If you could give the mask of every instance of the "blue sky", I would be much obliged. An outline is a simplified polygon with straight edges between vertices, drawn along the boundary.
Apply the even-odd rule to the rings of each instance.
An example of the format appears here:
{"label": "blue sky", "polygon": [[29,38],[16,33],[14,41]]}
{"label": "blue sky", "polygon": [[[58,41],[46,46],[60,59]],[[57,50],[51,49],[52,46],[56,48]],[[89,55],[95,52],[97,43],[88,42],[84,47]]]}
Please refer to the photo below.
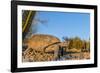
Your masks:
{"label": "blue sky", "polygon": [[63,39],[61,38],[66,36],[68,37],[73,37],[71,38],[78,36],[76,37],[80,37],[82,39],[88,40],[90,35],[90,14],[88,13],[83,13],[67,12],[44,12],[40,11],[39,13],[38,11],[35,18],[39,18],[41,20],[45,20],[48,22],[44,23],[37,23],[37,30],[36,34],[47,34],[52,35],[57,37],[61,40]]}

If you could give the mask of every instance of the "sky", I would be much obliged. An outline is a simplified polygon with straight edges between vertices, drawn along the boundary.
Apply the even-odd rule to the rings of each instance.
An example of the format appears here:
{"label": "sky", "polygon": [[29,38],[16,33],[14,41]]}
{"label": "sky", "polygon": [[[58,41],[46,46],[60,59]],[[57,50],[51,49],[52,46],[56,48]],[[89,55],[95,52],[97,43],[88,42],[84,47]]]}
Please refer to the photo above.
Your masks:
{"label": "sky", "polygon": [[[34,25],[37,25],[37,32],[34,34],[45,34],[52,35],[57,37],[61,40],[64,40],[61,38],[66,37],[73,38],[77,36],[78,37],[79,37],[84,40],[88,40],[90,35],[90,14],[88,13],[83,13],[67,12],[49,12],[41,11],[37,12],[37,13],[35,17],[35,19],[38,19],[42,21],[46,21],[43,23],[39,22]],[[34,27],[33,28],[34,30]]]}

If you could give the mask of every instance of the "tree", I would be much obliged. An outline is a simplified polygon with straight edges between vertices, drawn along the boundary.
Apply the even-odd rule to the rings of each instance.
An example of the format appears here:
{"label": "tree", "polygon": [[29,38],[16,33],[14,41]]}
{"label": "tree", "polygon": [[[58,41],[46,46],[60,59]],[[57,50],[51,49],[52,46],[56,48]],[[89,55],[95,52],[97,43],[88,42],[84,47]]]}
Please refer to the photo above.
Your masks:
{"label": "tree", "polygon": [[69,42],[68,48],[71,49],[73,48],[73,39],[70,39]]}
{"label": "tree", "polygon": [[82,40],[78,37],[71,38],[65,37],[63,37],[64,41],[65,41],[69,42],[68,49],[73,49],[74,48],[78,50],[83,49],[89,50],[90,48],[90,42],[85,40]]}

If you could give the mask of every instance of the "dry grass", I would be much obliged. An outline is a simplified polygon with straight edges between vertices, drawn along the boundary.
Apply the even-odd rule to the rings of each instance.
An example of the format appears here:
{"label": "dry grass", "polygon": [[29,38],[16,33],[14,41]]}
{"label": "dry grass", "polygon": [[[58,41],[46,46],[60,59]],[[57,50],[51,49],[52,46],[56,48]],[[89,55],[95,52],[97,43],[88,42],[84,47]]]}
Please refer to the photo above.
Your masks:
{"label": "dry grass", "polygon": [[33,51],[25,53],[24,55],[23,53],[23,62],[28,62],[26,61],[30,62],[34,62],[45,61],[53,61],[54,59],[54,54],[50,54],[42,52],[40,52],[33,50]]}

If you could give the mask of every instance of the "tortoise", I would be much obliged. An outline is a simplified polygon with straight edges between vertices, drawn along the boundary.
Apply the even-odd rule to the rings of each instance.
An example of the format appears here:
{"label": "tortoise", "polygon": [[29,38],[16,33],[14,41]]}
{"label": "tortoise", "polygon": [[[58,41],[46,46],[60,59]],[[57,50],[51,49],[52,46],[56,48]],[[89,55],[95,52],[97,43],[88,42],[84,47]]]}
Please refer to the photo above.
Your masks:
{"label": "tortoise", "polygon": [[[39,34],[35,34],[30,37],[24,40],[23,41],[23,45],[25,46],[26,45],[27,46],[25,50],[23,52],[24,58],[28,59],[29,62],[30,57],[31,55],[31,59],[33,55],[34,57],[33,52],[37,55],[34,56],[36,56],[40,55],[42,58],[41,54],[42,55],[44,55],[44,57],[42,57],[46,60],[43,60],[41,57],[41,60],[39,59],[40,60],[35,60],[37,61],[41,61],[55,60],[57,57],[58,53],[57,52],[59,49],[59,45],[61,44],[60,40],[56,37],[51,35]],[[32,60],[32,61],[37,58],[38,59],[37,57],[33,59]],[[47,57],[46,56],[46,55],[50,55]],[[49,56],[50,58],[49,60],[48,58]]]}

